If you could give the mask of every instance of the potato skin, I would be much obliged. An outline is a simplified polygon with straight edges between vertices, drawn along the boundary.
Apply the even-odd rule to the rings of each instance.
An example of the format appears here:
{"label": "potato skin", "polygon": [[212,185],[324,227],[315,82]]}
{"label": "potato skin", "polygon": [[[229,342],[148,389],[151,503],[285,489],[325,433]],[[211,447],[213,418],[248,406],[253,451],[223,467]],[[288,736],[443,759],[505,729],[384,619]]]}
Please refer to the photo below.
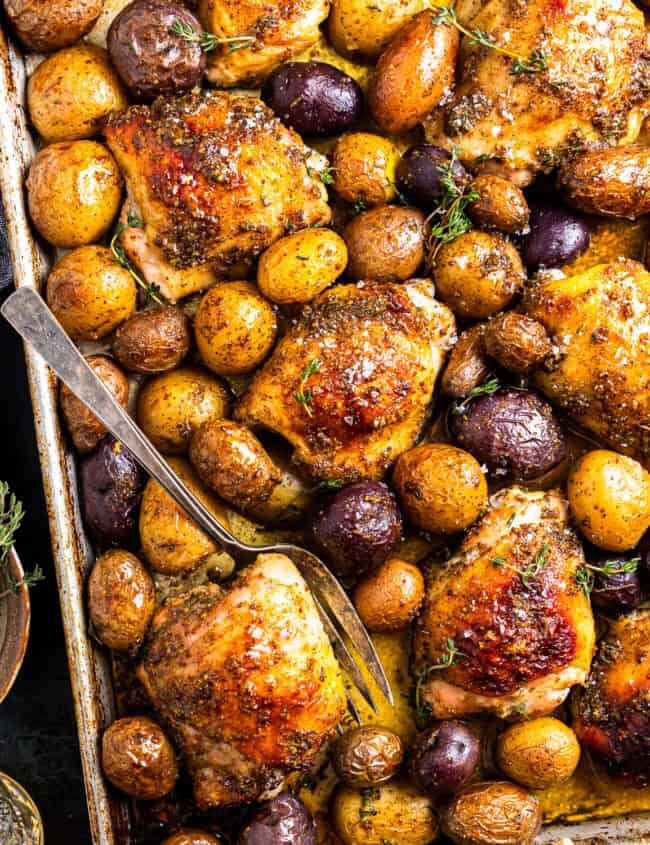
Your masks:
{"label": "potato skin", "polygon": [[370,280],[381,282],[403,281],[414,276],[424,259],[424,238],[423,234],[424,216],[419,210],[408,207],[385,205],[359,214],[344,228],[343,237],[347,245],[349,254],[347,274],[353,281]]}
{"label": "potato skin", "polygon": [[467,528],[475,521],[487,505],[487,483],[478,461],[466,451],[441,443],[424,443],[402,454],[396,462],[392,480],[398,494],[403,511],[409,520],[419,528],[436,533],[452,534]]}
{"label": "potato skin", "polygon": [[[438,835],[438,822],[432,798],[417,791],[412,785],[399,780],[393,780],[376,788],[365,797],[363,792],[347,787],[342,787],[336,793],[332,808],[333,823],[336,832],[345,845],[382,845],[387,841],[396,841],[403,845],[429,845]],[[359,811],[366,809],[368,814]]]}
{"label": "potato skin", "polygon": [[561,165],[558,176],[558,182],[570,204],[581,211],[598,215],[634,219],[650,212],[650,148],[646,146],[623,146],[585,152],[571,159],[567,158]]}
{"label": "potato skin", "polygon": [[505,781],[473,783],[459,791],[441,811],[441,826],[443,831],[457,845],[532,845],[542,823],[542,812],[539,802],[520,787]]}
{"label": "potato skin", "polygon": [[[158,483],[150,478],[145,488],[141,504],[139,524],[141,546],[147,561],[153,570],[170,575],[189,571],[219,552],[219,548],[205,532],[199,528],[163,489]],[[169,463],[185,484],[206,506],[223,525],[228,526],[228,518],[220,502],[202,487],[188,462],[179,458],[170,458]]]}
{"label": "potato skin", "polygon": [[476,177],[473,183],[473,188],[478,194],[478,199],[470,205],[468,209],[470,217],[481,228],[488,230],[495,230],[505,233],[513,233],[524,230],[528,223],[530,212],[526,199],[521,189],[509,180],[494,174],[483,174]]}
{"label": "potato skin", "polygon": [[144,566],[136,556],[127,551],[116,549],[104,553],[97,558],[88,581],[88,604],[89,614],[96,634],[103,644],[112,650],[132,654],[136,653],[143,641],[156,604],[154,583]]}
{"label": "potato skin", "polygon": [[[61,384],[59,397],[62,414],[75,448],[79,453],[84,454],[93,450],[108,431],[103,425],[73,393],[65,385]],[[104,355],[94,355],[87,358],[87,362],[108,388],[122,407],[126,407],[129,393],[129,386],[127,377],[112,359]]]}
{"label": "potato skin", "polygon": [[503,367],[514,372],[523,373],[543,364],[552,354],[553,346],[544,326],[536,320],[512,311],[498,315],[486,324],[484,336],[484,346],[487,353]]}
{"label": "potato skin", "polygon": [[399,736],[392,731],[375,725],[364,725],[347,731],[337,740],[332,753],[332,761],[337,774],[346,785],[357,788],[368,788],[386,782],[398,772],[404,757],[404,748]]}
{"label": "potato skin", "polygon": [[373,8],[368,6],[366,0],[333,0],[328,21],[329,29],[329,39],[339,53],[350,56],[359,55],[372,59],[377,58],[403,25],[426,6],[426,0],[403,0],[399,3],[386,4],[383,8]]}
{"label": "potato skin", "polygon": [[482,319],[492,316],[505,307],[523,286],[526,275],[519,253],[511,243],[499,235],[474,230],[461,235],[454,240],[443,245],[438,254],[433,276],[437,294],[458,316],[469,319]]}
{"label": "potato skin", "polygon": [[208,833],[199,830],[183,829],[162,840],[161,845],[220,845],[219,839]]}
{"label": "potato skin", "polygon": [[402,28],[380,57],[368,90],[368,106],[371,114],[381,129],[390,134],[397,134],[412,129],[427,117],[453,83],[459,44],[459,35],[456,29],[447,25],[433,25],[433,12],[426,10],[421,12]]}
{"label": "potato skin", "polygon": [[585,537],[596,546],[609,551],[622,552],[634,548],[650,525],[650,475],[638,461],[608,450],[598,449],[586,453],[573,466],[567,482],[567,491],[571,512],[578,528]]}
{"label": "potato skin", "polygon": [[496,753],[497,762],[502,771],[511,779],[529,789],[545,789],[568,780],[574,772],[580,759],[580,745],[574,732],[562,722],[552,717],[544,717],[515,724],[509,727],[499,736]]}
{"label": "potato skin", "polygon": [[274,303],[280,304],[307,303],[332,284],[344,272],[348,259],[347,248],[344,240],[332,230],[324,228],[310,228],[287,236],[278,240],[260,256],[257,273],[257,285],[262,294]]}
{"label": "potato skin", "polygon": [[21,0],[5,0],[4,5],[9,19],[24,44],[34,50],[45,52],[70,45],[89,32],[102,11],[103,0]]}
{"label": "potato skin", "polygon": [[192,338],[189,319],[179,307],[168,306],[144,311],[132,317],[118,328],[113,344],[113,353],[125,369],[142,374],[153,374],[162,373],[177,367],[189,352]]}
{"label": "potato skin", "polygon": [[339,138],[333,150],[334,189],[341,198],[350,203],[362,201],[368,208],[391,202],[396,197],[396,169],[400,156],[399,150],[387,139],[375,134],[362,132],[348,134]]}
{"label": "potato skin", "polygon": [[53,144],[42,149],[33,160],[26,182],[29,213],[40,234],[54,246],[68,248],[94,243],[102,238],[110,228],[118,212],[122,196],[123,180],[114,158],[104,146],[94,141],[82,140]]}
{"label": "potato skin", "polygon": [[484,342],[485,324],[477,324],[461,334],[456,344],[452,350],[441,380],[441,389],[448,396],[455,398],[464,398],[476,387],[485,381],[490,371],[490,362],[485,353]]}
{"label": "potato skin", "polygon": [[105,50],[89,44],[80,44],[57,52],[45,59],[35,70],[28,82],[27,96],[30,119],[43,139],[48,143],[93,138],[101,131],[103,121],[111,111],[124,109],[128,104],[127,96]]}
{"label": "potato skin", "polygon": [[405,630],[415,617],[424,598],[425,588],[423,576],[417,566],[398,558],[390,558],[375,571],[363,578],[356,586],[353,597],[355,607],[366,627],[372,632],[390,632]]}
{"label": "potato skin", "polygon": [[161,798],[171,792],[178,778],[179,771],[174,750],[168,738],[157,723],[144,716],[133,716],[118,719],[106,730],[102,738],[102,765],[104,773],[110,782],[123,792],[141,800],[151,800]]}
{"label": "potato skin", "polygon": [[268,355],[275,341],[277,330],[277,320],[273,307],[250,282],[236,281],[221,284],[208,291],[202,298],[194,322],[195,337],[199,351],[206,365],[219,375],[233,375],[246,373],[256,368]]}
{"label": "potato skin", "polygon": [[115,262],[109,249],[101,246],[84,246],[67,253],[56,263],[47,280],[46,297],[48,304],[69,335],[76,340],[97,340],[104,337],[135,312],[137,295],[135,282],[127,270]]}
{"label": "potato skin", "polygon": [[208,420],[227,416],[230,406],[230,394],[217,378],[202,370],[192,367],[182,367],[152,378],[143,386],[138,396],[136,416],[138,423],[159,451],[165,454],[183,454],[189,449],[190,439],[193,431]]}

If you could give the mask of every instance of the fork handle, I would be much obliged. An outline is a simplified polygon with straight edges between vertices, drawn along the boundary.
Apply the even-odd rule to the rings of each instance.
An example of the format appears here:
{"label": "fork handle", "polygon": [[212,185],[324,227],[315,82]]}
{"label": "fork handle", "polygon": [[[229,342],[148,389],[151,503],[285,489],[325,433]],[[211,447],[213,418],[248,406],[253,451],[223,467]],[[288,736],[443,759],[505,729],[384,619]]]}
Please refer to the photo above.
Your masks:
{"label": "fork handle", "polygon": [[58,377],[88,408],[103,424],[111,434],[125,445],[149,475],[155,479],[207,534],[211,536],[240,562],[247,562],[253,555],[226,530],[175,473],[89,365],[37,291],[29,287],[22,287],[9,296],[0,310],[3,316],[22,337],[36,350]]}

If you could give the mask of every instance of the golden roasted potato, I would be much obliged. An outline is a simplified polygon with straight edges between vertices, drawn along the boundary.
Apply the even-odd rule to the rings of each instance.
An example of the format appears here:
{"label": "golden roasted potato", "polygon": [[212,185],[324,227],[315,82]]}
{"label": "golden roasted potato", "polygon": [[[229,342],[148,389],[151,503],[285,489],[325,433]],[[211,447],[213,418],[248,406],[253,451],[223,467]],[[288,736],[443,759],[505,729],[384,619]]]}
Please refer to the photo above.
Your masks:
{"label": "golden roasted potato", "polygon": [[188,451],[192,432],[208,420],[222,418],[228,414],[230,407],[230,394],[218,379],[203,370],[192,367],[183,367],[150,379],[143,387],[137,397],[137,422],[159,451],[165,454],[182,454]]}
{"label": "golden roasted potato", "polygon": [[[217,560],[222,553],[216,544],[154,480],[150,479],[145,488],[140,509],[139,526],[141,546],[148,563],[154,571],[170,575],[190,571],[210,558]],[[180,478],[222,524],[228,527],[228,517],[221,503],[200,484],[189,463],[181,458],[170,458],[169,463]]]}
{"label": "golden roasted potato", "polygon": [[95,633],[101,642],[112,650],[134,654],[141,646],[155,608],[155,589],[153,581],[144,566],[136,556],[127,551],[116,549],[102,554],[97,558],[88,581],[88,609]]}
{"label": "golden roasted potato", "polygon": [[46,297],[48,304],[69,335],[76,340],[96,340],[106,336],[135,312],[137,297],[136,285],[130,273],[124,268],[116,263],[110,250],[101,246],[84,246],[67,253],[54,266],[47,280]]}
{"label": "golden roasted potato", "polygon": [[83,140],[49,145],[41,150],[32,162],[26,182],[29,211],[33,222],[41,235],[53,245],[68,248],[94,243],[103,237],[111,226],[118,212],[122,196],[123,181],[115,160],[104,146],[94,141]]}
{"label": "golden roasted potato", "polygon": [[485,353],[484,340],[485,324],[477,324],[461,334],[450,355],[441,380],[441,389],[446,395],[456,398],[464,398],[475,388],[485,381],[490,371],[490,363]]}
{"label": "golden roasted potato", "polygon": [[417,527],[435,533],[452,534],[465,529],[473,524],[486,507],[488,490],[485,476],[478,461],[468,452],[443,443],[424,443],[402,454],[396,462],[393,474],[393,482],[406,517]]}
{"label": "golden roasted potato", "polygon": [[390,134],[398,134],[414,128],[426,118],[453,84],[459,44],[459,35],[456,29],[448,25],[434,25],[432,11],[426,10],[421,12],[402,28],[380,56],[368,90],[368,105],[370,113],[381,129]]}
{"label": "golden roasted potato", "polygon": [[373,5],[368,5],[367,0],[332,0],[331,11],[328,21],[329,27],[329,39],[339,54],[351,56],[358,55],[373,59],[377,58],[403,25],[413,16],[428,6],[426,0],[402,0],[398,3],[391,2]]}
{"label": "golden roasted potato", "polygon": [[358,613],[367,628],[372,632],[392,632],[406,629],[415,617],[424,598],[425,590],[424,578],[418,567],[413,564],[398,558],[390,558],[376,570],[359,581],[354,591],[353,600]]}
{"label": "golden roasted potato", "polygon": [[433,275],[437,295],[459,316],[469,319],[482,319],[493,315],[504,308],[521,289],[526,279],[526,274],[520,257],[514,245],[500,235],[472,230],[443,245],[438,254]]}
{"label": "golden roasted potato", "polygon": [[133,316],[118,328],[113,344],[113,353],[120,363],[129,371],[144,374],[153,374],[162,373],[177,367],[189,352],[192,338],[190,321],[180,308],[173,306],[168,306],[144,311]]}
{"label": "golden roasted potato", "polygon": [[412,785],[399,780],[394,780],[369,790],[357,790],[347,787],[339,788],[335,796],[332,809],[333,824],[336,832],[345,845],[384,845],[388,841],[395,841],[403,845],[428,845],[438,836],[438,823],[433,798],[419,792]]}
{"label": "golden roasted potato", "polygon": [[376,786],[389,780],[399,771],[404,757],[404,748],[400,737],[392,731],[376,725],[365,725],[348,730],[340,736],[332,750],[332,762],[338,776],[347,786],[364,789]]}
{"label": "golden roasted potato", "polygon": [[44,52],[64,47],[73,43],[90,31],[101,12],[104,4],[103,0],[3,0],[7,16],[24,44],[35,51]]}
{"label": "golden roasted potato", "polygon": [[542,811],[539,801],[520,787],[505,781],[473,783],[459,791],[442,809],[440,821],[443,832],[457,845],[532,845],[541,827],[542,821]]}
{"label": "golden roasted potato", "polygon": [[168,738],[157,723],[144,716],[132,716],[116,720],[105,732],[102,739],[102,765],[105,775],[112,784],[123,792],[141,800],[151,800],[164,797],[174,788],[179,774],[175,752]]}
{"label": "golden roasted potato", "polygon": [[609,551],[622,552],[634,548],[650,525],[650,475],[638,461],[609,450],[598,449],[588,452],[580,458],[572,468],[567,483],[567,494],[572,515],[579,530],[594,545]]}
{"label": "golden roasted potato", "polygon": [[388,203],[396,198],[396,169],[400,154],[396,146],[387,139],[375,134],[363,132],[357,132],[341,136],[338,140],[333,151],[334,190],[341,198],[350,203],[362,202],[367,208]]}
{"label": "golden roasted potato", "polygon": [[389,282],[404,281],[414,275],[424,260],[424,238],[423,234],[424,216],[419,210],[408,207],[385,205],[359,214],[349,222],[342,233],[348,249],[348,262],[347,275],[353,280],[371,280],[379,282]]}
{"label": "golden roasted potato", "polygon": [[599,215],[634,219],[650,212],[650,146],[622,146],[584,152],[572,158],[566,157],[563,161],[558,174],[558,182],[570,204],[582,211]]}
{"label": "golden roasted potato", "polygon": [[264,296],[278,304],[304,303],[309,301],[335,282],[345,269],[348,257],[346,244],[340,236],[328,228],[309,228],[279,239],[260,256],[257,273],[257,285]]}
{"label": "golden roasted potato", "polygon": [[80,44],[57,52],[45,59],[37,68],[29,79],[27,90],[28,111],[32,123],[43,139],[48,143],[92,138],[99,134],[103,121],[111,111],[124,109],[128,104],[127,96],[105,50],[89,44]]}
{"label": "golden roasted potato", "polygon": [[[69,389],[66,385],[61,384],[59,397],[62,414],[74,445],[77,451],[83,454],[94,449],[102,437],[107,433],[107,429]],[[129,386],[127,377],[113,360],[105,355],[94,355],[87,358],[87,362],[108,388],[122,407],[126,407],[129,394]]]}
{"label": "golden roasted potato", "polygon": [[575,734],[567,725],[552,717],[542,717],[512,725],[499,736],[496,754],[497,763],[503,772],[514,781],[530,789],[545,789],[568,780],[574,772],[580,759],[580,745]]}
{"label": "golden roasted potato", "polygon": [[500,314],[486,324],[484,335],[484,350],[503,367],[515,372],[524,373],[541,364],[553,353],[553,346],[544,326],[536,320],[519,313],[513,311]]}
{"label": "golden roasted potato", "polygon": [[199,830],[189,829],[182,829],[161,841],[161,845],[220,845],[219,840],[211,834]]}
{"label": "golden roasted potato", "polygon": [[478,198],[468,208],[469,214],[473,221],[481,228],[488,230],[496,230],[505,233],[513,233],[525,229],[528,223],[530,212],[526,199],[521,189],[509,180],[494,174],[483,174],[477,176],[473,183],[473,188],[478,194]]}
{"label": "golden roasted potato", "polygon": [[275,341],[277,330],[277,319],[272,305],[259,292],[253,284],[241,280],[221,284],[211,289],[203,296],[195,317],[194,328],[197,345],[204,362],[213,371],[221,375],[243,374],[254,369],[267,357]]}

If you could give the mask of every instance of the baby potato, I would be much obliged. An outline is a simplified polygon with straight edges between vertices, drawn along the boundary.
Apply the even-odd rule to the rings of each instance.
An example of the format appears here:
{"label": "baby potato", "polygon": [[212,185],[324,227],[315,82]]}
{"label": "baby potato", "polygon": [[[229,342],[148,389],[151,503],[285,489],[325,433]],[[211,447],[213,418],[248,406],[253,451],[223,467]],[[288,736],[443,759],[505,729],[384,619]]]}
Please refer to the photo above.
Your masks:
{"label": "baby potato", "polygon": [[390,780],[399,770],[404,758],[404,748],[400,737],[391,730],[375,725],[364,725],[347,731],[339,737],[332,751],[332,762],[338,776],[347,786],[358,788],[370,788]]}
{"label": "baby potato", "polygon": [[264,296],[276,304],[307,303],[332,284],[343,272],[347,263],[347,248],[343,239],[331,229],[321,228],[309,228],[285,237],[277,241],[260,256],[257,273],[257,285]]}
{"label": "baby potato", "polygon": [[103,9],[104,0],[37,0],[4,0],[4,6],[8,17],[21,40],[27,47],[40,52],[54,50],[72,44],[90,31]]}
{"label": "baby potato", "polygon": [[396,169],[400,156],[399,150],[387,139],[375,134],[363,132],[357,132],[341,136],[333,149],[334,190],[341,198],[350,203],[363,202],[367,208],[388,203],[396,198]]}
{"label": "baby potato", "polygon": [[192,337],[189,319],[179,307],[168,306],[144,311],[135,315],[119,327],[113,343],[113,353],[120,363],[129,371],[144,374],[155,374],[165,372],[178,366],[189,351]]}
{"label": "baby potato", "polygon": [[469,319],[482,319],[491,316],[504,308],[524,285],[526,274],[519,254],[511,242],[499,235],[472,230],[443,245],[438,254],[433,276],[437,294],[458,316]]}
{"label": "baby potato", "polygon": [[209,833],[198,830],[190,829],[181,829],[163,840],[160,845],[220,845],[220,841],[216,837]]}
{"label": "baby potato", "polygon": [[44,140],[48,143],[92,138],[100,132],[104,118],[112,111],[124,109],[128,104],[127,96],[105,50],[89,44],[80,44],[57,52],[45,59],[36,69],[29,80],[27,90],[28,109],[31,122]]}
{"label": "baby potato", "polygon": [[[156,481],[150,479],[145,488],[141,504],[139,523],[140,539],[143,552],[149,565],[157,572],[172,575],[192,570],[212,556],[218,557],[220,550],[215,543],[164,490]],[[169,464],[181,479],[221,523],[228,527],[228,517],[221,503],[201,485],[188,462],[179,458],[169,458]]]}
{"label": "baby potato", "polygon": [[123,183],[117,164],[108,150],[98,142],[83,140],[49,145],[40,151],[32,162],[26,182],[29,211],[33,222],[41,235],[54,246],[69,248],[93,243],[101,239],[110,228],[118,212],[121,200]]}
{"label": "baby potato", "polygon": [[512,233],[524,230],[528,223],[530,212],[526,199],[521,189],[509,180],[495,174],[483,174],[476,177],[473,184],[473,189],[478,195],[478,199],[471,204],[468,209],[471,219],[481,228],[488,230],[495,230],[505,233]]}
{"label": "baby potato", "polygon": [[418,567],[413,564],[398,558],[390,558],[376,570],[359,581],[354,591],[353,600],[358,613],[367,628],[372,632],[391,632],[405,630],[416,615],[423,600],[425,590],[424,579]]}
{"label": "baby potato", "polygon": [[175,752],[169,740],[159,725],[149,718],[142,716],[132,716],[116,720],[106,731],[102,738],[102,767],[107,778],[114,786],[123,792],[141,800],[152,800],[164,797],[174,788],[179,774]]}
{"label": "baby potato", "polygon": [[506,729],[498,739],[496,757],[499,767],[509,778],[525,787],[532,789],[545,789],[568,780],[574,772],[580,759],[580,745],[574,732],[562,722],[552,717],[543,717],[515,724]]}
{"label": "baby potato", "polygon": [[332,0],[330,15],[328,20],[329,28],[329,39],[338,53],[351,56],[359,55],[372,59],[377,58],[403,25],[413,16],[428,6],[426,0],[402,0],[398,3],[391,2],[368,6],[367,0]]}
{"label": "baby potato", "polygon": [[402,28],[380,56],[368,89],[368,105],[370,113],[381,129],[390,134],[398,134],[414,128],[427,117],[453,84],[459,44],[459,32],[449,25],[434,25],[432,11],[426,10],[419,13]]}
{"label": "baby potato", "polygon": [[498,315],[486,324],[484,336],[485,351],[503,367],[515,372],[523,373],[542,364],[553,352],[553,346],[544,326],[536,320],[513,311]]}
{"label": "baby potato", "polygon": [[532,845],[541,827],[542,821],[542,811],[539,801],[520,787],[505,781],[473,783],[459,791],[442,810],[440,819],[443,832],[457,845]]}
{"label": "baby potato", "polygon": [[[74,445],[77,451],[82,454],[92,451],[107,432],[106,428],[70,390],[66,385],[61,384],[59,397],[62,414]],[[104,355],[94,355],[87,358],[87,362],[94,371],[106,385],[122,407],[126,407],[129,394],[129,386],[127,377],[112,359]]]}
{"label": "baby potato", "polygon": [[466,397],[475,388],[485,381],[490,372],[490,363],[485,353],[484,342],[485,324],[477,324],[461,334],[450,355],[441,380],[441,389],[448,396],[456,398]]}
{"label": "baby potato", "polygon": [[67,253],[56,263],[47,280],[46,301],[68,334],[75,340],[96,340],[104,337],[135,312],[137,294],[135,281],[127,270],[116,263],[110,250],[101,246],[84,246]]}
{"label": "baby potato", "polygon": [[346,786],[338,789],[332,807],[332,818],[335,830],[345,845],[383,845],[388,841],[395,841],[403,845],[428,845],[438,836],[438,823],[433,799],[419,792],[410,784],[397,779],[369,790],[359,791]]}
{"label": "baby potato", "polygon": [[415,208],[386,205],[359,214],[344,228],[343,237],[347,245],[349,256],[347,274],[353,281],[370,280],[378,282],[392,282],[403,281],[414,276],[424,259],[424,214]]}
{"label": "baby potato", "polygon": [[479,462],[469,452],[441,443],[424,443],[402,454],[395,464],[393,480],[404,514],[418,528],[436,533],[452,534],[465,529],[474,523],[487,505],[487,483]]}
{"label": "baby potato", "polygon": [[143,387],[138,396],[136,417],[139,425],[160,452],[164,454],[184,454],[188,449],[193,431],[208,420],[222,418],[228,414],[230,406],[230,395],[226,388],[211,374],[194,367],[183,367],[150,379]]}
{"label": "baby potato", "polygon": [[202,298],[195,318],[194,327],[197,346],[205,364],[218,375],[233,375],[246,373],[254,369],[266,358],[274,344],[277,331],[277,321],[273,307],[250,282],[235,281],[220,284],[207,292]]}
{"label": "baby potato", "polygon": [[112,650],[134,654],[141,646],[155,608],[155,589],[153,581],[144,566],[136,556],[127,551],[117,549],[106,552],[98,557],[91,572],[88,583],[88,602],[89,614],[96,634],[103,644]]}
{"label": "baby potato", "polygon": [[634,548],[650,525],[650,475],[638,461],[609,450],[598,449],[586,453],[573,466],[567,482],[567,494],[572,515],[581,533],[593,544],[609,551],[623,552]]}

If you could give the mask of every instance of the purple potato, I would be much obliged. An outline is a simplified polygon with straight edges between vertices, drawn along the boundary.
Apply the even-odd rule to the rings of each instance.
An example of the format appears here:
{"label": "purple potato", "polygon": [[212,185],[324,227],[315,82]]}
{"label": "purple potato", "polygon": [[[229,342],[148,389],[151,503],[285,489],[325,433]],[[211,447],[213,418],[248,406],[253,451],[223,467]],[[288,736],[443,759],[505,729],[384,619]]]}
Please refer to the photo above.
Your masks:
{"label": "purple potato", "polygon": [[127,545],[136,537],[138,512],[146,476],[129,450],[109,435],[102,439],[94,451],[82,460],[80,466],[81,499],[84,521],[93,539],[102,547]]}
{"label": "purple potato", "polygon": [[468,451],[481,463],[486,465],[492,476],[506,476],[515,481],[529,480],[543,475],[563,460],[566,452],[565,437],[550,405],[531,391],[502,388],[491,395],[483,395],[464,404],[458,409],[453,409],[449,417],[449,427],[452,435],[458,444]]}
{"label": "purple potato", "polygon": [[423,792],[439,795],[449,795],[461,788],[470,780],[477,768],[480,757],[480,745],[476,736],[461,721],[445,721],[435,726],[418,736],[412,749],[409,764],[409,773],[416,784]]}
{"label": "purple potato", "polygon": [[363,114],[363,94],[357,82],[349,76],[333,66],[323,62],[307,62],[289,62],[282,65],[273,72],[266,81],[261,92],[262,99],[284,123],[306,136],[326,136],[336,134],[350,128]]}
{"label": "purple potato", "polygon": [[383,482],[362,481],[345,487],[329,498],[314,519],[311,528],[314,543],[325,556],[336,574],[342,577],[359,576],[368,570],[378,567],[397,551],[401,540],[402,520],[395,496]]}
{"label": "purple potato", "polygon": [[[412,202],[417,206],[427,210],[434,208],[440,201],[443,192],[441,167],[447,165],[451,159],[450,153],[442,148],[428,144],[419,144],[412,147],[405,152],[397,166],[396,175],[397,188]],[[460,161],[455,161],[452,170],[454,180],[459,187],[466,184],[468,180],[468,175]]]}
{"label": "purple potato", "polygon": [[288,793],[281,794],[262,805],[241,833],[237,841],[238,845],[316,845],[317,841],[315,825],[312,816],[302,802]]}
{"label": "purple potato", "polygon": [[186,8],[180,5],[159,0],[136,0],[124,8],[114,19],[109,29],[107,42],[111,60],[127,88],[137,99],[151,99],[157,95],[172,94],[191,89],[201,82],[206,63],[206,57],[199,44],[172,33],[172,29],[175,25],[187,27],[188,33],[200,34],[203,28],[196,17]]}
{"label": "purple potato", "polygon": [[650,586],[650,528],[644,535],[639,544],[638,549],[638,554],[640,558],[639,572],[642,581],[646,587]]}
{"label": "purple potato", "polygon": [[556,268],[576,259],[586,251],[590,244],[590,230],[584,218],[577,213],[564,207],[556,205],[532,204],[529,221],[530,231],[523,240],[523,260],[530,272],[543,268]]}
{"label": "purple potato", "polygon": [[[591,593],[591,603],[606,615],[617,616],[634,609],[642,602],[642,595],[641,582],[638,571],[621,571],[608,574],[603,572],[595,572],[593,589]],[[608,569],[612,568],[621,567],[628,562],[626,558],[607,558]],[[594,565],[603,566],[602,562]]]}

